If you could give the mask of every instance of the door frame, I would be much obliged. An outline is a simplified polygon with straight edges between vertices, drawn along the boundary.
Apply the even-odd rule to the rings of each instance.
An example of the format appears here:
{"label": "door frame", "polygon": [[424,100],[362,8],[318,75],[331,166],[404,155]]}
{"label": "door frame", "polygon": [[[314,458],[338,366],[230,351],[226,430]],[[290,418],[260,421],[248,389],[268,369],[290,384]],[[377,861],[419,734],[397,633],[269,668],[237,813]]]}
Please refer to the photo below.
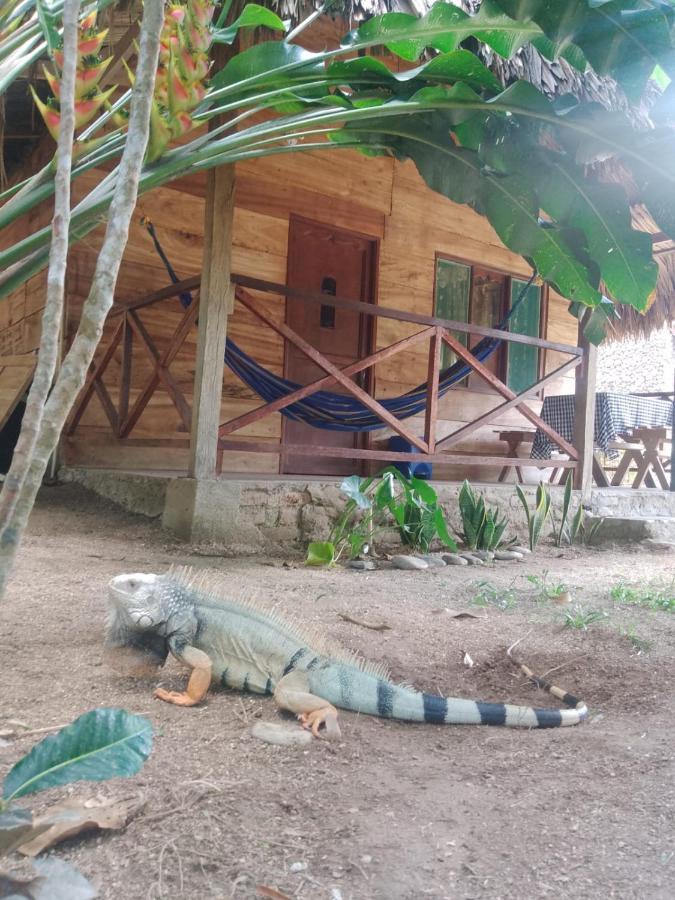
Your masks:
{"label": "door frame", "polygon": [[[379,301],[379,280],[380,236],[358,231],[308,217],[291,213],[289,219],[287,253],[286,282],[288,286],[291,261],[291,237],[294,223],[309,225],[365,240],[370,244],[371,248],[369,256],[367,280],[371,292],[362,301],[377,305]],[[377,316],[366,316],[361,314],[360,319],[358,343],[359,360],[374,352],[377,339]],[[362,374],[366,377],[359,382],[361,387],[372,396],[375,385],[375,375],[372,366]],[[355,438],[354,449],[371,449],[371,432],[354,432]],[[284,452],[288,419],[282,415],[281,439],[279,458],[279,472],[283,475]],[[368,460],[354,460],[355,472],[361,475],[365,473]],[[284,341],[283,366],[283,375],[287,378],[288,344]],[[285,298],[284,323],[288,324],[288,298]]]}

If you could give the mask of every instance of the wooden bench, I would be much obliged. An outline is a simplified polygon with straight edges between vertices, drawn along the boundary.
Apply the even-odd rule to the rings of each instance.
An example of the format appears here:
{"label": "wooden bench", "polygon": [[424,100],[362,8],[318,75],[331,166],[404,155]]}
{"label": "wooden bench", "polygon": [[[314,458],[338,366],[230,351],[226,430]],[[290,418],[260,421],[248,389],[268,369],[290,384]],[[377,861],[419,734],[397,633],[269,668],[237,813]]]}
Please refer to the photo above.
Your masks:
{"label": "wooden bench", "polygon": [[620,486],[629,470],[632,463],[636,465],[636,474],[630,486],[634,489],[638,489],[644,481],[647,487],[656,487],[655,478],[663,490],[669,490],[669,481],[661,457],[664,443],[667,437],[667,429],[663,427],[655,428],[634,428],[628,436],[629,444],[613,444],[611,449],[620,449],[625,451],[611,482],[611,486]]}

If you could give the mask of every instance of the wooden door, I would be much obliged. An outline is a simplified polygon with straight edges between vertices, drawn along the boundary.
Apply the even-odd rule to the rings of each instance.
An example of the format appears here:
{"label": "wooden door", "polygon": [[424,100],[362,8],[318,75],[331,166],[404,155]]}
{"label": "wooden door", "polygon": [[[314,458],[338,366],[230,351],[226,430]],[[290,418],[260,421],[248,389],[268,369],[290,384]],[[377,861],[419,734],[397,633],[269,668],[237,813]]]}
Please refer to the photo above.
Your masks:
{"label": "wooden door", "polygon": [[[349,299],[371,302],[373,298],[376,242],[353,233],[293,217],[290,223],[287,283],[290,287]],[[371,344],[372,319],[355,312],[338,309],[334,307],[287,298],[286,323],[338,367],[343,367],[369,353]],[[357,433],[333,431],[317,428],[285,418],[283,430],[283,444],[310,447],[310,455],[282,451],[281,468],[282,473],[336,475],[361,473],[363,462],[345,457],[311,456],[311,447],[320,445],[347,449],[364,446],[364,436]],[[305,385],[327,373],[291,344],[287,342],[284,373],[286,378]],[[358,373],[353,379],[366,390],[370,389],[367,373]],[[338,384],[329,389],[336,393],[347,393]]]}

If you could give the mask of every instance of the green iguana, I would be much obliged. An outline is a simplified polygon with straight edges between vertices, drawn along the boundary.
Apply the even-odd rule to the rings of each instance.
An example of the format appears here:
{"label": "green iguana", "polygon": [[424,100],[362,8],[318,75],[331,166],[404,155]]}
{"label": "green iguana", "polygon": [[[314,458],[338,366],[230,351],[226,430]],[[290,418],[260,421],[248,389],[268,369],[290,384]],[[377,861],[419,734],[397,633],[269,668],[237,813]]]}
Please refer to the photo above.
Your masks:
{"label": "green iguana", "polygon": [[588,715],[586,705],[564,691],[535,677],[523,663],[517,663],[529,679],[564,702],[571,709],[545,709],[438,696],[391,683],[383,666],[370,663],[273,612],[266,612],[254,602],[235,601],[219,596],[208,580],[194,576],[189,569],[174,569],[166,574],[123,574],[112,579],[109,586],[110,604],[106,638],[107,655],[111,658],[126,653],[137,674],[149,667],[154,671],[166,661],[169,651],[192,670],[185,693],[156,689],[155,697],[178,705],[191,706],[202,702],[212,682],[226,687],[274,696],[277,705],[296,714],[303,725],[317,736],[323,723],[328,739],[340,738],[336,708],[413,722],[498,725],[537,728],[576,725]]}

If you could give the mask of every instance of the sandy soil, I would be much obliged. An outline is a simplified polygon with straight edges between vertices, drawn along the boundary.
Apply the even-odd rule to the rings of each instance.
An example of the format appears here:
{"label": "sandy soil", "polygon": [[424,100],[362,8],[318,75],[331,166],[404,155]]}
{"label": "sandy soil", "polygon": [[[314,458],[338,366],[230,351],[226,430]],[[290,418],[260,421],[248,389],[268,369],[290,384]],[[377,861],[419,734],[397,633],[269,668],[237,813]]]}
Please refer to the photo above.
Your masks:
{"label": "sandy soil", "polygon": [[[146,795],[148,805],[124,832],[74,839],[57,850],[97,883],[102,898],[254,898],[263,884],[289,897],[324,900],[420,900],[424,898],[669,898],[674,896],[675,615],[615,604],[608,593],[617,582],[673,584],[674,556],[634,551],[560,551],[548,546],[528,560],[478,570],[450,568],[419,573],[307,570],[296,560],[232,559],[204,555],[167,537],[154,524],[122,512],[70,485],[44,491],[6,601],[0,610],[1,717],[21,719],[34,728],[64,723],[94,706],[120,706],[149,716],[156,730],[155,748],[144,770],[134,780],[75,785],[69,790],[77,797]],[[222,573],[224,587],[240,594],[252,593],[323,628],[346,645],[390,666],[394,678],[449,695],[547,705],[550,699],[525,681],[505,658],[505,647],[526,634],[521,653],[533,668],[588,701],[592,716],[583,727],[538,731],[401,724],[343,712],[341,744],[314,741],[309,748],[276,748],[253,739],[249,730],[256,719],[282,720],[270,699],[216,691],[200,709],[180,709],[152,700],[152,684],[118,677],[101,664],[106,580],[122,571],[163,571],[170,563],[187,563]],[[524,577],[546,572],[548,584],[564,583],[584,609],[606,610],[607,618],[583,631],[563,627],[563,610]],[[438,609],[465,609],[476,595],[502,600],[512,590],[512,608],[470,607],[485,618],[457,619]],[[0,747],[0,778],[35,739],[23,738]],[[382,634],[339,620],[339,612],[392,626]],[[36,809],[68,793],[65,789],[36,797]],[[179,686],[183,676],[171,666],[161,683]],[[633,646],[637,638],[650,642],[648,651]],[[476,662],[471,669],[462,663],[465,651]]]}

